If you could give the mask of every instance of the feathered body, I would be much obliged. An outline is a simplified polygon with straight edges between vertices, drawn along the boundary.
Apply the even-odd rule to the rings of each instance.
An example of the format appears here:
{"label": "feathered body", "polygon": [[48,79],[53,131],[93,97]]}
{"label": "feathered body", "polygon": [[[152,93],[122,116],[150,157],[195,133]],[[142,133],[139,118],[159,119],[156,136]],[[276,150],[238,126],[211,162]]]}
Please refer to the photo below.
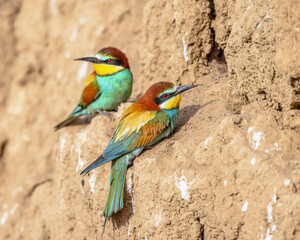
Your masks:
{"label": "feathered body", "polygon": [[105,220],[104,227],[107,219],[114,213],[116,213],[123,208],[124,184],[128,165],[143,151],[145,147],[151,146],[168,136],[173,132],[178,116],[181,97],[180,93],[195,86],[193,85],[185,86],[177,88],[173,83],[167,82],[160,82],[151,86],[142,97],[123,112],[118,126],[111,140],[101,156],[84,170],[81,174],[87,173],[93,169],[106,163],[112,161],[110,180],[110,188],[104,211]]}
{"label": "feathered body", "polygon": [[111,111],[116,110],[121,103],[126,101],[131,96],[133,78],[127,58],[121,51],[115,48],[109,47],[100,50],[95,57],[91,57],[76,59],[74,60],[80,60],[92,62],[94,63],[94,70],[90,76],[86,79],[83,91],[77,106],[67,118],[67,119],[55,126],[56,130],[68,125],[80,116],[93,114],[100,111]]}

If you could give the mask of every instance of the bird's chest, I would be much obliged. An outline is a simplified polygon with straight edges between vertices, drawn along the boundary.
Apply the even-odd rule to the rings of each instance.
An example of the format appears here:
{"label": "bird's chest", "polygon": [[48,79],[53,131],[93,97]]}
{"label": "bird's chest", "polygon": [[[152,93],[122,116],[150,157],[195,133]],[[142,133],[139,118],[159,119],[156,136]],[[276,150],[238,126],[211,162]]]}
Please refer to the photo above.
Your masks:
{"label": "bird's chest", "polygon": [[112,94],[117,95],[115,94],[120,94],[129,90],[131,90],[132,80],[131,74],[128,74],[126,70],[115,74],[106,76],[97,76],[97,81],[100,87],[103,94]]}
{"label": "bird's chest", "polygon": [[97,76],[97,81],[101,89],[101,94],[100,99],[102,106],[103,109],[116,109],[119,105],[121,102],[125,102],[129,97],[131,95],[132,87],[132,75],[122,71],[116,74],[108,76],[103,77]]}
{"label": "bird's chest", "polygon": [[174,109],[165,110],[167,109],[162,110],[166,113],[167,113],[170,119],[170,123],[172,130],[172,132],[175,126],[175,124],[177,121],[179,113],[179,108],[172,108]]}

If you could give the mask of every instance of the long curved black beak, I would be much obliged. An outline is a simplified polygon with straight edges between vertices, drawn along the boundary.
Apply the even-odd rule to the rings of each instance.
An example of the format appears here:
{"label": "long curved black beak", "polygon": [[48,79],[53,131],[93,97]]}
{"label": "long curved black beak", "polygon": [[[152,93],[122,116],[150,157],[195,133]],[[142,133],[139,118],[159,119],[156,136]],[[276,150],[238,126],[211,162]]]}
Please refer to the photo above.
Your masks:
{"label": "long curved black beak", "polygon": [[86,61],[98,64],[103,63],[103,61],[98,59],[95,57],[84,57],[82,58],[78,58],[73,60],[76,61]]}
{"label": "long curved black beak", "polygon": [[191,85],[186,85],[178,87],[177,86],[177,90],[173,93],[173,95],[177,95],[192,88],[199,86],[199,84],[193,84]]}

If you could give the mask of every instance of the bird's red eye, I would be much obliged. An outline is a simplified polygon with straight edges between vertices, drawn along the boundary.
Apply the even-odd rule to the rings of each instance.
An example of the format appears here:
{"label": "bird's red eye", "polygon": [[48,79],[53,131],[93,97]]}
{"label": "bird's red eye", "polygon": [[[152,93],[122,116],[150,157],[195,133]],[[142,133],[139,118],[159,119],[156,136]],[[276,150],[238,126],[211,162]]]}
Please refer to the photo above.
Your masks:
{"label": "bird's red eye", "polygon": [[108,63],[112,63],[112,59],[108,59],[107,62]]}
{"label": "bird's red eye", "polygon": [[166,99],[166,97],[167,99],[169,95],[165,93],[165,94],[162,95],[162,97]]}

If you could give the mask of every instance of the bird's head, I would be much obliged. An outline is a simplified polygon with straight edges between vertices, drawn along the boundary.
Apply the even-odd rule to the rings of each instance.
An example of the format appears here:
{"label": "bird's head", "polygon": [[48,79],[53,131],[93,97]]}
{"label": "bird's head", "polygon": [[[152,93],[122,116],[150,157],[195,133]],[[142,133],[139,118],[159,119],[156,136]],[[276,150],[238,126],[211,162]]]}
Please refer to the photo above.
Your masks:
{"label": "bird's head", "polygon": [[103,48],[99,50],[95,57],[86,57],[75,59],[73,60],[78,61],[85,61],[92,62],[94,65],[94,69],[97,75],[102,76],[104,76],[114,74],[125,69],[129,69],[130,71],[130,67],[126,56],[123,52],[116,48],[112,47],[106,47],[108,48]]}
{"label": "bird's head", "polygon": [[140,100],[144,105],[148,105],[148,108],[153,108],[151,109],[159,111],[170,110],[176,108],[178,108],[181,100],[181,93],[194,87],[198,85],[190,85],[180,86],[178,87],[174,84],[170,82],[158,82],[149,87],[149,88]]}

